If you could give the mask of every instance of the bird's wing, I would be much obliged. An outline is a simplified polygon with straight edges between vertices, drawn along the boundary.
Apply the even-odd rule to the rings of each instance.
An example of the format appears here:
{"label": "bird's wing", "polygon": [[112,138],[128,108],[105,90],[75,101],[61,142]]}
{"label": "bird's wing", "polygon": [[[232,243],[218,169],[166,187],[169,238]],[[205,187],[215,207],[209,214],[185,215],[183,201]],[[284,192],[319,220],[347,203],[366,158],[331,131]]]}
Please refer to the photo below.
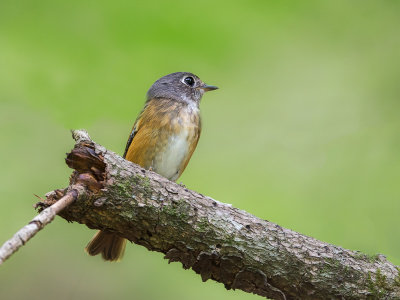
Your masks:
{"label": "bird's wing", "polygon": [[132,142],[140,127],[140,125],[143,113],[145,111],[146,107],[144,107],[144,108],[140,113],[135,122],[132,129],[127,142],[124,153],[123,158],[126,158],[127,153],[129,148],[132,143]]}

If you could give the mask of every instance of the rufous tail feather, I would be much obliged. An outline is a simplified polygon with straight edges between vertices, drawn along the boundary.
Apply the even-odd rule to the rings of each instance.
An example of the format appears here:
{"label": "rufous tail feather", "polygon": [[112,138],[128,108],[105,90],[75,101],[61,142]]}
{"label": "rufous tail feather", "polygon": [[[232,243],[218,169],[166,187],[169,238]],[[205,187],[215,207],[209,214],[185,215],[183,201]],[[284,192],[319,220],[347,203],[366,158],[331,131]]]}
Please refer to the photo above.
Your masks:
{"label": "rufous tail feather", "polygon": [[120,237],[112,233],[104,231],[98,231],[91,240],[86,247],[85,250],[89,255],[93,256],[101,254],[103,259],[107,261],[117,261],[121,260],[124,254],[126,243],[126,239]]}

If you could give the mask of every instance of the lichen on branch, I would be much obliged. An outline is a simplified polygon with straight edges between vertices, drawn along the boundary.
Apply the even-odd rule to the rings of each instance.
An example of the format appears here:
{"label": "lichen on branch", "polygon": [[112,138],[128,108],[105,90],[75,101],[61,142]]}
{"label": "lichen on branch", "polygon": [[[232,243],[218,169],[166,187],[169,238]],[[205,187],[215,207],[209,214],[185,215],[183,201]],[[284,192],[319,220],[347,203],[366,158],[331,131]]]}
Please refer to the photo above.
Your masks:
{"label": "lichen on branch", "polygon": [[[76,201],[61,212],[60,216],[69,221],[75,221],[86,225],[90,228],[110,231],[150,250],[164,253],[169,262],[181,262],[185,270],[190,268],[200,275],[203,281],[210,279],[223,283],[227,289],[239,289],[265,297],[276,299],[350,299],[382,298],[400,299],[400,279],[398,269],[381,255],[372,258],[355,251],[348,250],[329,244],[281,227],[276,224],[258,218],[246,212],[190,190],[183,186],[169,181],[156,173],[146,170],[126,160],[92,141],[85,131],[73,131],[76,146],[67,157],[66,162],[74,171],[71,177],[71,186],[86,186],[86,192],[80,194]],[[59,196],[53,193],[46,199],[47,203],[54,203]]]}

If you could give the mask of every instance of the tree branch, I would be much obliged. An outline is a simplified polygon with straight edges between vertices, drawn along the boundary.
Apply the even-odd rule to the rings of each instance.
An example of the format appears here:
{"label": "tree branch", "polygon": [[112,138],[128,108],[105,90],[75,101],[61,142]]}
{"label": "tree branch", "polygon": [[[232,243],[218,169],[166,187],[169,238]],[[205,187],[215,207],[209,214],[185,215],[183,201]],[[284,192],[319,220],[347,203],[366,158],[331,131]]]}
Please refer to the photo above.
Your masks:
{"label": "tree branch", "polygon": [[76,200],[79,193],[77,187],[74,187],[53,205],[45,209],[28,223],[27,225],[22,228],[10,239],[4,243],[0,249],[0,265],[35,235],[39,231],[48,224],[53,221],[54,217],[62,210]]}
{"label": "tree branch", "polygon": [[[67,164],[75,170],[70,179],[70,186],[61,193],[68,195],[75,186],[86,187],[79,194],[77,200],[58,214],[65,219],[85,224],[90,228],[111,231],[150,250],[164,253],[167,260],[181,262],[185,269],[191,268],[202,277],[203,281],[210,279],[223,283],[227,289],[238,289],[274,299],[380,299],[385,298],[400,299],[400,275],[397,267],[392,264],[382,255],[372,257],[323,242],[281,227],[276,224],[258,218],[248,213],[200,194],[168,180],[153,172],[145,170],[97,144],[83,131],[74,131],[75,147],[66,159]],[[60,192],[49,193],[43,205],[47,206],[58,202]]]}

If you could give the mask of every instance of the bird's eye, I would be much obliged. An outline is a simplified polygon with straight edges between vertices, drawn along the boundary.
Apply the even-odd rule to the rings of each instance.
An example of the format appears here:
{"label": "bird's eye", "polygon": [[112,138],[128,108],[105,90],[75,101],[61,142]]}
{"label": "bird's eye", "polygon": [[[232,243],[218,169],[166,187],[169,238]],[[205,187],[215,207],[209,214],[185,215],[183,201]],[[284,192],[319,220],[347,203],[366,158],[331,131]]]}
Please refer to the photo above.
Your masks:
{"label": "bird's eye", "polygon": [[185,84],[186,84],[191,87],[194,85],[194,81],[193,77],[189,77],[191,76],[184,78],[184,80]]}

